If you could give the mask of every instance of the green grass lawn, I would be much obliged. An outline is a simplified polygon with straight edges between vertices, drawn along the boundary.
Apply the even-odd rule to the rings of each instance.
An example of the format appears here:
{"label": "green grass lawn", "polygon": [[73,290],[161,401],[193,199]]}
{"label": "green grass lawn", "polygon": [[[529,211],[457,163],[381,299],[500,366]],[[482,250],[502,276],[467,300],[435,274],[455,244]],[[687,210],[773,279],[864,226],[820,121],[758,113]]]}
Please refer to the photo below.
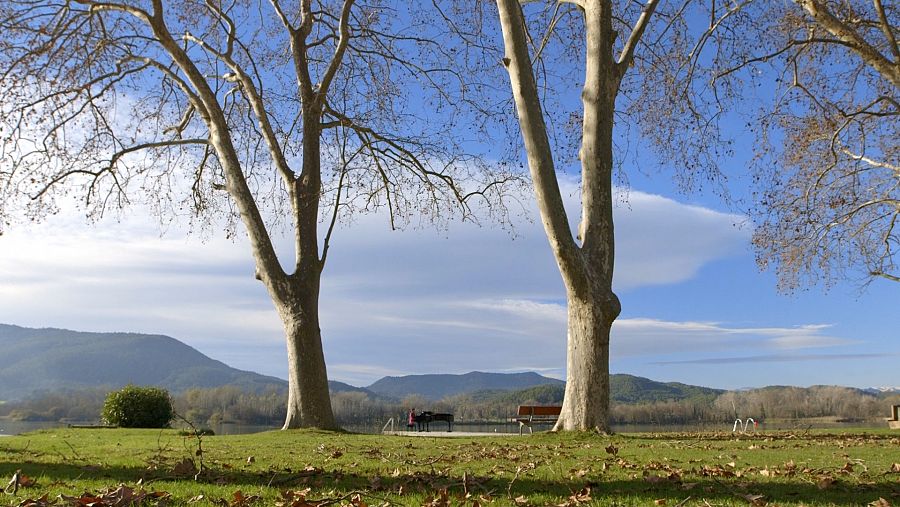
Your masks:
{"label": "green grass lawn", "polygon": [[627,434],[605,437],[587,434],[518,436],[482,438],[415,438],[306,431],[274,432],[235,436],[207,436],[202,439],[203,471],[199,471],[198,439],[170,430],[129,430],[61,429],[0,438],[0,476],[3,486],[21,469],[18,492],[0,496],[0,505],[33,505],[126,506],[137,500],[144,504],[216,506],[280,505],[294,507],[330,505],[374,506],[383,505],[498,505],[733,506],[760,505],[799,506],[850,505],[900,506],[900,435],[888,431],[783,433],[777,432],[738,437],[727,434]]}

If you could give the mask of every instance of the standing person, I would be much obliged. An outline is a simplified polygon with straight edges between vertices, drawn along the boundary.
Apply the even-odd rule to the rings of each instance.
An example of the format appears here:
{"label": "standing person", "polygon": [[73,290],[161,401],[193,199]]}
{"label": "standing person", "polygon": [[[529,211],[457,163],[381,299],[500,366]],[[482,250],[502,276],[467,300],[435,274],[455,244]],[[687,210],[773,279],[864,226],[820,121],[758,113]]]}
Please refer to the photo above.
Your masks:
{"label": "standing person", "polygon": [[407,426],[410,432],[414,425],[415,427],[415,409],[411,408],[408,413],[408,417]]}

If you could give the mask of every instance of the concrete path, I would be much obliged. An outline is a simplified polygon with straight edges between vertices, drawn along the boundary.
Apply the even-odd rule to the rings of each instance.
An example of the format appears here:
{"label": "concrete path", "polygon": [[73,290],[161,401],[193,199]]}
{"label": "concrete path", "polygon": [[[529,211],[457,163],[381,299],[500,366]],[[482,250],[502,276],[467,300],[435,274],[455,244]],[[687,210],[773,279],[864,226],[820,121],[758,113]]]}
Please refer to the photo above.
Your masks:
{"label": "concrete path", "polygon": [[492,432],[460,432],[456,431],[452,432],[444,431],[430,431],[426,432],[408,431],[384,431],[384,435],[415,437],[453,437],[457,438],[472,437],[504,437],[519,436],[518,433]]}

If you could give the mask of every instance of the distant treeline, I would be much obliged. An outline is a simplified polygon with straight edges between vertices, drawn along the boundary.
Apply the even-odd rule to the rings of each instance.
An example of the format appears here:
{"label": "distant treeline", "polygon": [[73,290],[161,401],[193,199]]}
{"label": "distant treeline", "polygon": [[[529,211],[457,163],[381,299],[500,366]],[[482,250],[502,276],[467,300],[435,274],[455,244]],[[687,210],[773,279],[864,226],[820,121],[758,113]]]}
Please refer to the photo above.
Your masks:
{"label": "distant treeline", "polygon": [[[760,422],[769,419],[803,419],[829,417],[846,420],[875,420],[888,416],[888,405],[900,403],[900,394],[874,395],[856,389],[830,386],[806,387],[775,387],[723,393],[715,396],[699,395],[683,399],[633,403],[613,403],[611,417],[613,424],[687,424],[728,422],[737,417],[752,417]],[[398,400],[377,397],[361,391],[332,392],[332,404],[339,423],[349,427],[378,427],[391,417],[402,420],[410,408],[453,413],[457,422],[503,422],[515,414],[518,404],[561,404],[564,388],[553,385],[545,385],[519,391],[487,391],[448,397],[435,402],[416,395]],[[235,387],[226,386],[212,389],[191,389],[173,397],[177,413],[198,425],[229,423],[278,426],[283,422],[286,411],[286,395],[283,390],[274,389],[258,394],[247,393]],[[30,400],[0,404],[0,417],[29,421],[97,421],[108,388],[38,395]]]}

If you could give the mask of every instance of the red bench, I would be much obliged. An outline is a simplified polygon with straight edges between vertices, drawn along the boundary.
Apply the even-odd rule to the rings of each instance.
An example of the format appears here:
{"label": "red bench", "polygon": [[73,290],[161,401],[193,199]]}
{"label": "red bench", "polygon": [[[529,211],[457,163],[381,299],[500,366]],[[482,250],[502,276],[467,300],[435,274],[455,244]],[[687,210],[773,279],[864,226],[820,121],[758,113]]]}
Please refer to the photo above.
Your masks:
{"label": "red bench", "polygon": [[561,412],[561,406],[542,406],[520,405],[517,410],[517,415],[515,419],[520,424],[520,436],[525,426],[529,427],[529,432],[533,434],[532,424],[537,423],[552,423],[556,422]]}

